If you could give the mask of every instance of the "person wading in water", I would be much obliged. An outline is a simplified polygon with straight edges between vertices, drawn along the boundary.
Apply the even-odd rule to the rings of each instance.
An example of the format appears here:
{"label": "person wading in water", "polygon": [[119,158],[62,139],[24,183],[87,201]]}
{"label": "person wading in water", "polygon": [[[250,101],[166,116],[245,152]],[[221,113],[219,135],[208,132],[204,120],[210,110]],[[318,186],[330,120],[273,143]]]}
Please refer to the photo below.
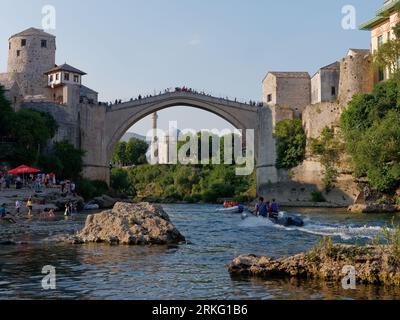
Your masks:
{"label": "person wading in water", "polygon": [[30,219],[33,215],[33,210],[32,195],[31,195],[28,200],[26,204],[26,206],[28,210],[28,216]]}

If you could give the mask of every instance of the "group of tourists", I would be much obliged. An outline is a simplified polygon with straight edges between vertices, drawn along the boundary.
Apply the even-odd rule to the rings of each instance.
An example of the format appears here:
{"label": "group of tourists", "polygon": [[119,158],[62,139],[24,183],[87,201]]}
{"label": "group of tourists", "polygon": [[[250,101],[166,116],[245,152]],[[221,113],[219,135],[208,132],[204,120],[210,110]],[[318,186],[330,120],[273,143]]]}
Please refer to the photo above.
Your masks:
{"label": "group of tourists", "polygon": [[56,185],[56,177],[54,173],[49,173],[51,174],[39,174],[33,175],[35,174],[30,174],[27,182],[30,187],[32,191],[38,193],[43,191],[43,188],[51,188]]}
{"label": "group of tourists", "polygon": [[51,188],[56,185],[56,175],[53,173],[46,174],[42,173],[36,174],[30,174],[26,176],[20,175],[12,175],[2,172],[4,173],[0,173],[0,191],[11,189],[11,187],[15,187],[16,190],[21,189],[25,187],[29,188],[33,192],[39,193],[43,191],[44,188]]}
{"label": "group of tourists", "polygon": [[255,215],[264,217],[269,218],[275,218],[278,216],[279,212],[279,205],[275,199],[273,199],[272,202],[268,202],[270,201],[265,202],[265,198],[261,197],[260,196],[258,204],[256,206],[254,213]]}
{"label": "group of tourists", "polygon": [[[158,94],[159,95],[165,94],[173,92],[183,92],[196,94],[211,97],[213,96],[203,91],[198,91],[188,87],[184,86],[183,87],[169,88],[165,89],[163,93],[161,90]],[[130,102],[135,101],[139,101],[157,96],[156,92],[154,95],[139,95],[135,98],[132,98],[129,100]],[[118,105],[124,103],[122,99],[117,99],[113,102],[104,103],[100,102],[99,101],[99,105],[107,105],[105,106],[110,107],[113,105]],[[261,102],[256,102],[251,100],[249,101],[242,102],[245,104],[249,104],[250,106],[254,106],[263,107],[265,103]],[[227,97],[225,98],[219,98],[227,101],[232,100]],[[238,102],[238,98],[234,98],[234,102]]]}
{"label": "group of tourists", "polygon": [[[0,219],[13,224],[17,224],[17,218],[21,218],[23,213],[22,212],[23,206],[24,208],[24,203],[20,200],[15,200],[15,210],[13,214],[9,211],[7,211],[7,204],[3,203],[0,208]],[[43,220],[51,219],[55,218],[55,210],[52,208],[44,208],[39,214],[39,218]],[[27,215],[28,219],[32,219],[34,217],[33,206],[33,198],[31,194],[25,204],[25,207],[27,211]]]}
{"label": "group of tourists", "polygon": [[72,181],[70,180],[60,181],[61,189],[61,193],[66,196],[69,195],[77,196],[76,195],[76,184]]}

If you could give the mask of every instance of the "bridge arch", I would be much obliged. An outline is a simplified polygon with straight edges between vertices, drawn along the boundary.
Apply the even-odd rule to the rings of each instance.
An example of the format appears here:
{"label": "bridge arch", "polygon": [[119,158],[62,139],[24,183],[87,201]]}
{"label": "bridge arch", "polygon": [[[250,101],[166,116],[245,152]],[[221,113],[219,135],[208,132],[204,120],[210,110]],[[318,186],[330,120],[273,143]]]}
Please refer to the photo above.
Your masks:
{"label": "bridge arch", "polygon": [[278,172],[275,166],[276,156],[273,135],[273,118],[271,109],[266,106],[255,106],[234,101],[191,92],[171,92],[152,97],[109,106],[83,106],[80,119],[80,145],[82,149],[87,150],[84,161],[84,170],[83,174],[87,179],[110,181],[110,170],[109,166],[115,146],[125,133],[136,123],[152,113],[175,106],[184,106],[196,108],[210,112],[222,118],[240,130],[253,129],[255,134],[255,148],[257,167],[257,187],[259,191],[268,188],[271,183],[279,182]]}
{"label": "bridge arch", "polygon": [[161,95],[157,97],[146,99],[133,101],[118,105],[114,105],[107,111],[106,118],[106,131],[109,138],[107,144],[107,158],[110,159],[117,143],[129,129],[135,124],[146,117],[154,113],[171,107],[182,106],[197,108],[215,114],[228,122],[237,129],[241,130],[250,129],[256,130],[257,122],[257,107],[243,104],[223,99],[219,99],[207,96],[183,92],[178,92]]}

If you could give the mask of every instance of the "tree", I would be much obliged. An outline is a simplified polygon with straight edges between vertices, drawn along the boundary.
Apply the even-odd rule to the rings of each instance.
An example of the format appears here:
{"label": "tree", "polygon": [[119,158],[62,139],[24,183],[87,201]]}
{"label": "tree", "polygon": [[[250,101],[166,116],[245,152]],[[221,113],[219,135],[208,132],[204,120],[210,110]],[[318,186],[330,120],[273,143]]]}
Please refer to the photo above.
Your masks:
{"label": "tree", "polygon": [[400,122],[400,112],[399,99],[400,95],[398,82],[395,78],[376,85],[372,94],[355,96],[341,117],[341,128],[343,135],[347,152],[351,156],[356,176],[360,177],[364,176],[368,178],[370,185],[375,189],[382,192],[391,192],[400,185],[400,177],[398,173],[400,162],[399,152],[400,146],[400,131],[399,126]]}
{"label": "tree", "polygon": [[128,172],[126,170],[119,168],[113,168],[111,172],[111,188],[112,188],[116,191],[121,193],[131,195],[135,195],[135,193],[132,185],[130,181]]}
{"label": "tree", "polygon": [[365,171],[371,185],[377,190],[383,192],[388,192],[395,191],[400,185],[400,112],[395,110],[390,110],[384,118],[376,121],[371,128],[368,129],[361,138],[357,150],[358,156],[358,160],[362,162]]}
{"label": "tree", "polygon": [[124,165],[127,163],[128,163],[126,150],[127,146],[127,143],[125,142],[118,142],[115,149],[112,159],[113,162],[116,163]]}
{"label": "tree", "polygon": [[19,164],[23,163],[30,164],[36,163],[44,147],[46,147],[49,140],[53,138],[58,128],[57,123],[51,115],[46,113],[43,113],[28,109],[23,109],[11,115],[11,125],[8,136],[15,143],[14,148],[14,153],[11,162],[14,164]]}
{"label": "tree", "polygon": [[13,113],[10,102],[6,99],[5,95],[5,91],[4,87],[0,85],[0,139],[5,138],[9,136],[9,131],[11,127],[12,117]]}
{"label": "tree", "polygon": [[274,135],[276,142],[277,160],[276,165],[278,169],[289,169],[293,168],[297,166],[304,160],[306,147],[306,136],[302,124],[301,120],[295,119],[297,120],[284,120],[277,123]]}
{"label": "tree", "polygon": [[61,179],[79,179],[83,168],[83,157],[85,154],[84,150],[77,149],[67,141],[65,139],[64,141],[56,143],[54,147],[54,154],[57,158],[61,160],[62,164],[62,168],[59,174]]}
{"label": "tree", "polygon": [[137,165],[146,164],[147,162],[146,154],[149,148],[149,146],[146,142],[136,138],[131,138],[133,139],[130,139],[126,146],[126,153],[127,163],[131,165]]}

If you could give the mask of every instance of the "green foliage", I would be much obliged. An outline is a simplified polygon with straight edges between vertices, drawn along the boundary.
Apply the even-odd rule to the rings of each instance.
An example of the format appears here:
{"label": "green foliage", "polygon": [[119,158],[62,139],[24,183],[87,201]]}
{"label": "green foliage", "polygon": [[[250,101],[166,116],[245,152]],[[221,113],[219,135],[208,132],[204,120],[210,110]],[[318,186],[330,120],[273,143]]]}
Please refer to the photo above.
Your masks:
{"label": "green foliage", "polygon": [[357,176],[366,176],[371,186],[376,190],[382,192],[393,192],[396,188],[400,186],[400,155],[399,151],[400,141],[400,133],[399,82],[395,80],[389,80],[377,85],[373,93],[369,95],[361,95],[354,97],[346,111],[343,114],[341,120],[341,126],[344,137],[347,152],[351,155]]}
{"label": "green foliage", "polygon": [[306,136],[302,124],[301,120],[295,119],[297,120],[284,120],[277,123],[275,131],[274,136],[276,140],[277,158],[276,166],[280,169],[289,169],[293,168],[297,166],[303,161],[305,156],[306,142]]}
{"label": "green foliage", "polygon": [[[374,66],[378,69],[385,70],[389,71],[391,78],[394,79],[400,80],[400,74],[399,70],[400,64],[400,21],[392,29],[395,37],[389,40],[383,44],[376,50],[372,56]],[[400,15],[400,4],[396,4],[395,10],[396,10],[398,15]]]}
{"label": "green foliage", "polygon": [[8,133],[8,137],[14,142],[14,151],[13,158],[10,162],[16,165],[23,163],[28,164],[32,164],[36,162],[41,153],[43,148],[46,147],[47,143],[55,134],[58,128],[58,125],[51,115],[27,109],[23,109],[8,116],[8,121],[10,121],[10,125]]}
{"label": "green foliage", "polygon": [[92,180],[91,182],[95,189],[98,196],[106,194],[109,192],[109,187],[106,182],[99,180]]}
{"label": "green foliage", "polygon": [[0,85],[0,138],[9,136],[9,131],[12,126],[12,118],[13,112],[11,106],[9,102],[5,97],[5,91],[4,87]]}
{"label": "green foliage", "polygon": [[397,76],[399,71],[400,47],[400,42],[397,38],[393,40],[390,40],[383,44],[373,55],[373,63],[376,68],[384,70],[390,70],[391,76]]}
{"label": "green foliage", "polygon": [[111,171],[111,188],[119,193],[125,194],[129,196],[133,196],[133,198],[136,194],[130,181],[128,171],[120,168],[113,168]]}
{"label": "green foliage", "polygon": [[316,245],[307,252],[305,257],[308,261],[313,262],[318,262],[324,257],[330,256],[334,256],[336,253],[334,248],[335,248],[333,241],[331,237],[323,237],[322,239],[318,241]]}
{"label": "green foliage", "polygon": [[119,142],[116,147],[113,155],[112,160],[114,163],[118,163],[127,166],[146,164],[147,162],[146,154],[148,150],[149,146],[146,142],[136,138],[132,138],[127,142]]}
{"label": "green foliage", "polygon": [[77,149],[67,141],[62,141],[54,145],[54,156],[58,158],[62,162],[62,166],[61,170],[56,174],[62,179],[75,179],[75,180],[80,178],[83,167],[83,157],[86,153],[84,151]]}
{"label": "green foliage", "polygon": [[322,193],[317,191],[313,192],[311,194],[312,203],[313,202],[319,203],[326,202],[326,200]]}
{"label": "green foliage", "polygon": [[391,264],[396,266],[400,266],[400,226],[395,224],[393,220],[390,227],[386,226],[382,229],[381,233],[373,240],[373,244],[383,245],[382,251],[385,251],[386,247],[389,248],[389,252],[391,261],[387,261]]}
{"label": "green foliage", "polygon": [[[197,202],[201,201],[214,203],[220,198],[242,197],[242,199],[253,199],[256,197],[255,174],[249,177],[235,176],[235,167],[226,165],[204,166],[192,166],[176,165],[172,166],[160,165],[141,165],[134,168],[124,169],[128,174],[129,183],[135,188],[137,199],[150,198],[161,200],[184,200],[188,202]],[[112,187],[118,187],[117,184]]]}
{"label": "green foliage", "polygon": [[53,153],[44,153],[48,143],[54,136],[58,129],[58,125],[54,118],[49,114],[27,109],[22,109],[17,112],[13,112],[4,94],[4,88],[0,86],[0,140],[4,139],[9,142],[1,144],[0,160],[10,163],[10,165],[15,166],[23,164],[39,166],[44,172],[54,172],[60,179],[78,179],[82,170],[84,152],[76,149],[72,145],[65,141],[55,144]]}
{"label": "green foliage", "polygon": [[63,167],[63,162],[57,156],[53,154],[48,154],[50,155],[43,155],[39,158],[38,163],[38,167],[42,169],[45,172],[51,173],[55,173],[57,177],[61,174]]}
{"label": "green foliage", "polygon": [[76,185],[78,194],[82,196],[85,200],[89,200],[102,195],[107,194],[109,190],[107,184],[101,181],[93,181],[85,179],[82,179],[78,180]]}
{"label": "green foliage", "polygon": [[336,136],[334,130],[326,126],[322,132],[319,139],[311,139],[310,147],[312,155],[319,156],[321,164],[325,167],[324,179],[323,180],[326,191],[332,190],[335,186],[335,184],[338,174],[336,167],[344,150],[344,146]]}

